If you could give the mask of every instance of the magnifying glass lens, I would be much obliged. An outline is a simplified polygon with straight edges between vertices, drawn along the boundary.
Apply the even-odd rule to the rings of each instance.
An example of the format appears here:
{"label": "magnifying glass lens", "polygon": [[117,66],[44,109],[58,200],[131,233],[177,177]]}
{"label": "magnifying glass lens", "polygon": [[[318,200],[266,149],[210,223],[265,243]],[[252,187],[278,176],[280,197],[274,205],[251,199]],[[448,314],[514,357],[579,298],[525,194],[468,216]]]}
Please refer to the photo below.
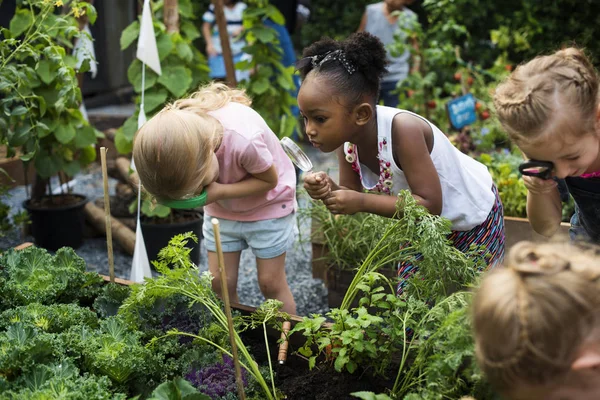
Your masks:
{"label": "magnifying glass lens", "polygon": [[280,142],[283,148],[286,153],[291,160],[298,168],[304,172],[308,172],[312,170],[313,166],[312,162],[299,146],[294,143],[289,137],[283,137]]}

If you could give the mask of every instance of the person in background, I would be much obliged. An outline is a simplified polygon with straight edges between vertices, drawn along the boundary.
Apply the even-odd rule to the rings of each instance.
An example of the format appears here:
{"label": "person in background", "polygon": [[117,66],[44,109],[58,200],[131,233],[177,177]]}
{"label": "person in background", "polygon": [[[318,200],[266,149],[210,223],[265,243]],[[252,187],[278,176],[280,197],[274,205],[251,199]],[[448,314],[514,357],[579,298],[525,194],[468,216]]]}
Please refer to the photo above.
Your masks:
{"label": "person in background", "polygon": [[574,245],[567,242],[557,243],[542,243],[520,242],[512,248],[503,268],[497,268],[484,278],[474,298],[472,309],[476,354],[478,362],[488,381],[503,398],[517,400],[595,400],[600,399],[600,265],[599,248],[591,245]]}
{"label": "person in background", "polygon": [[[415,0],[386,0],[381,2],[368,5],[364,13],[359,27],[358,32],[368,32],[379,38],[386,48],[388,63],[388,71],[383,77],[381,83],[380,98],[384,106],[395,107],[399,104],[398,94],[394,93],[399,83],[406,79],[410,70],[410,60],[411,58],[409,49],[399,56],[393,55],[387,46],[391,44],[395,41],[394,37],[401,29],[399,22],[399,15],[391,15],[397,11],[406,14],[408,14],[409,18],[417,19],[416,14],[405,6],[410,4]],[[417,42],[413,41],[410,44],[418,50]],[[412,70],[418,70],[419,66],[415,64]]]}
{"label": "person in background", "polygon": [[[206,43],[206,50],[210,71],[209,75],[211,79],[220,80],[224,80],[226,76],[226,72],[219,32],[216,22],[213,3],[204,14],[203,18],[202,33]],[[230,46],[234,64],[244,59],[249,56],[242,51],[247,42],[242,38],[243,26],[243,13],[247,6],[246,4],[237,0],[223,0],[224,7],[223,9],[227,23],[227,29],[230,40]],[[240,81],[245,79],[249,79],[250,71],[242,71],[236,70],[236,80]]]}

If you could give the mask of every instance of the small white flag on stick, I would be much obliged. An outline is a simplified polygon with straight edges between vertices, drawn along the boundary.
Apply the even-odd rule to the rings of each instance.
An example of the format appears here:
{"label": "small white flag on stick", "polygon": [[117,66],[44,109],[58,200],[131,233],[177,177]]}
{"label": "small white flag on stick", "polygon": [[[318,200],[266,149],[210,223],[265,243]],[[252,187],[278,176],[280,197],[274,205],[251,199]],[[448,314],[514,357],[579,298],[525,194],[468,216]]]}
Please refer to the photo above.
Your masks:
{"label": "small white flag on stick", "polygon": [[149,0],[145,0],[143,7],[139,39],[138,40],[136,57],[144,63],[146,64],[159,75],[161,75],[161,69],[159,57],[153,25]]}
{"label": "small white flag on stick", "polygon": [[[138,118],[138,130],[146,122],[146,118],[144,109],[145,75],[146,64],[159,75],[161,74],[161,69],[157,46],[153,26],[149,0],[145,0],[142,13],[142,19],[136,57],[142,61],[142,73],[141,100]],[[130,276],[130,280],[136,282],[143,282],[145,277],[151,278],[152,274],[143,236],[140,217],[141,213],[141,183],[138,178],[138,197],[137,218],[136,239]],[[132,156],[131,167],[135,172],[135,164]]]}

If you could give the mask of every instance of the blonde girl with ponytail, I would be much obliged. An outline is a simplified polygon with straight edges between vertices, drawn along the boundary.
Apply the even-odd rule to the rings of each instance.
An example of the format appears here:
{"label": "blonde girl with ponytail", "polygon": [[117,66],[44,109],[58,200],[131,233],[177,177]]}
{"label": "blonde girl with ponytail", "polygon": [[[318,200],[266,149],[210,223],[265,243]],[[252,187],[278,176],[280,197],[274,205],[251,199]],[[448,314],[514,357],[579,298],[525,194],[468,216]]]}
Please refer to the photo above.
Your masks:
{"label": "blonde girl with ponytail", "polygon": [[209,270],[214,276],[213,289],[220,293],[220,279],[211,220],[213,216],[220,220],[220,231],[231,302],[238,302],[237,283],[240,254],[243,249],[250,248],[256,257],[259,287],[266,298],[278,299],[284,303],[283,310],[294,315],[296,308],[285,274],[285,259],[287,248],[295,239],[296,179],[294,167],[282,148],[277,137],[258,113],[250,108],[251,102],[243,90],[232,89],[221,83],[212,83],[187,98],[178,100],[167,106],[146,123],[136,134],[133,151],[134,162],[144,189],[160,202],[168,206],[190,208],[205,203],[203,233],[208,255]]}
{"label": "blonde girl with ponytail", "polygon": [[485,277],[474,299],[473,312],[477,359],[490,383],[507,399],[582,400],[600,399],[600,249],[592,245],[561,243],[536,244],[522,241],[511,250],[504,268],[496,269]]}
{"label": "blonde girl with ponytail", "polygon": [[571,195],[576,203],[576,212],[571,220],[571,238],[600,243],[600,105],[598,95],[598,75],[591,62],[581,50],[574,48],[566,48],[551,55],[538,57],[520,66],[495,90],[494,103],[499,120],[511,138],[529,159],[553,163],[552,178],[546,180],[525,175],[524,182],[528,190],[527,207],[528,218],[534,230],[547,237],[551,236],[558,230],[562,217],[562,203]]}

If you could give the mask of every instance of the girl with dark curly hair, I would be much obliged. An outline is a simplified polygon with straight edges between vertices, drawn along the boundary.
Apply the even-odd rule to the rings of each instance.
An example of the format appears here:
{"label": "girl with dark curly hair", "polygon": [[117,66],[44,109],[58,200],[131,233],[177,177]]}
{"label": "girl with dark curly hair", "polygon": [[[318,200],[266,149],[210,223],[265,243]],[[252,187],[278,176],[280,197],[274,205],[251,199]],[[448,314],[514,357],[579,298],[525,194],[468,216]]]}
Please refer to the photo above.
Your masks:
{"label": "girl with dark curly hair", "polygon": [[[487,266],[493,266],[502,261],[504,253],[503,207],[491,177],[485,166],[457,150],[440,130],[424,118],[409,111],[377,105],[381,79],[386,71],[386,52],[380,40],[367,32],[354,34],[342,41],[324,39],[305,49],[298,66],[303,81],[298,96],[298,104],[306,126],[306,133],[311,143],[324,152],[336,151],[339,159],[339,183],[334,182],[324,171],[310,174],[304,178],[304,186],[312,198],[321,199],[332,213],[343,214],[367,212],[389,217],[402,216],[402,209],[396,209],[396,196],[400,190],[409,189],[417,201],[432,213],[445,217],[451,221],[451,231],[448,236],[455,247],[466,253],[474,245],[486,250],[481,253]],[[402,263],[399,272],[401,279],[398,291],[402,290],[402,283],[416,271],[413,263]]]}

